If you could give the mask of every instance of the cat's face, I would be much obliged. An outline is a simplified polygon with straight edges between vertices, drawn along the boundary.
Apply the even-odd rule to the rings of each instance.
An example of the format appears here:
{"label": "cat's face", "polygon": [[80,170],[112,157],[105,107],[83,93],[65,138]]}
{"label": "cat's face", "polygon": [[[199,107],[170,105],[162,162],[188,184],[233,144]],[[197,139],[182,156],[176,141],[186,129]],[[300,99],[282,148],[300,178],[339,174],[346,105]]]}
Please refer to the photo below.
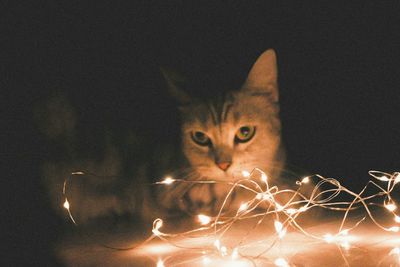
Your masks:
{"label": "cat's face", "polygon": [[197,179],[204,179],[230,181],[234,179],[243,177],[243,171],[251,172],[256,167],[270,173],[276,164],[276,156],[280,141],[280,123],[278,115],[278,95],[276,61],[274,50],[267,50],[257,60],[251,70],[243,87],[239,90],[228,93],[222,97],[206,101],[191,98],[183,92],[167,77],[168,82],[175,96],[181,101],[182,123],[182,142],[183,152],[195,174]]}
{"label": "cat's face", "polygon": [[277,115],[277,107],[267,95],[260,95],[240,91],[229,94],[225,98],[212,102],[201,102],[190,105],[182,110],[182,135],[183,151],[193,170],[203,179],[222,180],[226,181],[235,178],[242,178],[242,171],[250,171],[257,167],[268,172],[275,163],[275,157],[280,141],[280,124]]}

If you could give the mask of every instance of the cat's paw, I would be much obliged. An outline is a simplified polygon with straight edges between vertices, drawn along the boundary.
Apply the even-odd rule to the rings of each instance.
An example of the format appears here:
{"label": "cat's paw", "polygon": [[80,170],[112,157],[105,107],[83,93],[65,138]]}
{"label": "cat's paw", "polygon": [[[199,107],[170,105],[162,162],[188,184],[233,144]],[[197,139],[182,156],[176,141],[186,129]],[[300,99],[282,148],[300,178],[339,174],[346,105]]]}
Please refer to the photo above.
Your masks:
{"label": "cat's paw", "polygon": [[186,207],[192,212],[196,212],[207,211],[212,209],[213,199],[214,201],[213,193],[209,184],[196,184],[191,188],[187,194],[188,206],[190,207]]}

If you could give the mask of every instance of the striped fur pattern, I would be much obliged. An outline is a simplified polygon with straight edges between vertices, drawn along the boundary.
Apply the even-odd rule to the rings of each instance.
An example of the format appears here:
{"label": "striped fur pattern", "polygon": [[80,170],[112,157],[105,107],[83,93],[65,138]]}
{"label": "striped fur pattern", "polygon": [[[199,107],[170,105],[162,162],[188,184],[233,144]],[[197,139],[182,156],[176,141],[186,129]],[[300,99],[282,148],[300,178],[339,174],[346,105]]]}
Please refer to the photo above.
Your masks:
{"label": "striped fur pattern", "polygon": [[[229,187],[223,184],[207,185],[193,185],[189,183],[174,184],[170,186],[149,186],[155,178],[170,173],[176,178],[188,180],[213,180],[225,182],[233,181],[240,176],[242,170],[250,171],[256,167],[265,171],[271,178],[278,177],[283,160],[283,154],[281,150],[276,58],[274,50],[266,50],[256,61],[242,87],[237,90],[225,93],[215,93],[214,97],[206,100],[191,97],[181,88],[182,78],[170,72],[163,71],[171,94],[177,101],[181,115],[181,148],[164,143],[159,147],[149,147],[153,142],[143,142],[132,133],[125,137],[109,134],[105,136],[106,142],[94,142],[99,151],[95,156],[82,154],[80,142],[79,117],[75,107],[62,95],[50,99],[48,103],[36,112],[38,124],[51,145],[57,144],[57,156],[62,150],[62,157],[50,157],[43,165],[43,181],[49,193],[51,203],[60,215],[65,216],[61,207],[63,201],[61,191],[64,178],[74,171],[81,170],[98,175],[89,175],[74,178],[69,185],[69,197],[72,211],[78,222],[82,224],[101,217],[116,215],[130,214],[146,220],[152,220],[157,217],[171,215],[173,211],[192,213],[205,212],[209,214],[218,210]],[[253,127],[255,131],[254,136],[246,142],[234,142],[238,131],[243,126]],[[208,145],[202,146],[192,140],[194,132],[203,132],[210,141]],[[138,151],[151,151],[155,154],[150,158],[144,158]],[[224,170],[217,165],[221,162],[230,162],[230,166]],[[240,195],[235,198],[240,201]],[[104,133],[95,133],[100,136]]]}
{"label": "striped fur pattern", "polygon": [[[246,81],[240,90],[229,92],[223,95],[217,95],[212,99],[206,101],[190,97],[181,90],[170,74],[164,72],[171,91],[181,105],[180,107],[182,120],[182,148],[190,170],[186,178],[192,180],[200,180],[233,181],[241,176],[243,170],[250,171],[256,167],[262,169],[271,177],[277,177],[283,161],[283,155],[280,144],[280,134],[281,128],[279,115],[276,58],[274,50],[267,50],[258,59],[250,71]],[[224,197],[227,193],[231,186],[221,184],[214,185],[195,185],[188,189],[175,190],[180,192],[180,198],[183,194],[185,201],[180,203],[181,208],[193,212],[205,211],[209,212],[218,210]],[[254,137],[243,143],[235,142],[235,136],[241,127],[252,126],[255,130]],[[200,145],[194,142],[192,135],[197,132],[204,133],[210,141],[209,145]],[[219,161],[225,161],[231,163],[228,169],[224,170],[218,167]]]}

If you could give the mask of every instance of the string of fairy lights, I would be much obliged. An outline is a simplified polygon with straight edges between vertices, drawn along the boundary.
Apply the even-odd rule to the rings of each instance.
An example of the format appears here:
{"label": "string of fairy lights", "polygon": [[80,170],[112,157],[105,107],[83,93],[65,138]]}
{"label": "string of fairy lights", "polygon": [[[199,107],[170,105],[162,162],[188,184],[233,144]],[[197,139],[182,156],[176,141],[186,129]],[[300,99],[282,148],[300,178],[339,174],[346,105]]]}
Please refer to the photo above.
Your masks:
{"label": "string of fairy lights", "polygon": [[[197,214],[195,219],[198,226],[184,232],[172,233],[162,231],[164,220],[159,218],[153,221],[152,234],[145,242],[157,238],[177,248],[187,248],[198,251],[205,265],[211,263],[211,256],[226,259],[236,260],[242,258],[250,260],[256,260],[261,257],[265,257],[276,244],[284,239],[289,229],[295,231],[318,241],[335,244],[342,250],[349,250],[355,237],[351,234],[359,225],[368,219],[376,226],[384,231],[395,233],[400,232],[400,216],[396,213],[397,205],[393,195],[396,185],[400,183],[400,172],[389,173],[378,171],[369,171],[369,175],[373,178],[357,193],[350,190],[344,186],[337,180],[316,174],[304,177],[295,182],[295,189],[280,189],[275,185],[271,184],[269,177],[261,170],[256,168],[251,172],[243,171],[241,177],[232,182],[210,181],[190,181],[182,179],[176,179],[170,176],[155,184],[159,186],[172,187],[180,183],[206,184],[223,183],[230,187],[216,216],[211,216],[204,214]],[[342,213],[339,226],[335,232],[320,234],[311,232],[308,228],[303,226],[299,216],[303,217],[316,207]],[[246,255],[245,250],[251,245],[246,239],[250,232],[263,223],[269,223],[273,222],[274,235],[271,243],[256,255]],[[229,232],[236,224],[254,220],[246,235],[240,238],[240,242],[233,247],[223,243]],[[200,237],[203,236],[212,237],[213,243],[200,246],[192,247],[179,243],[178,239],[185,238]],[[246,198],[239,198],[241,202],[233,212],[228,200],[239,190],[245,193]],[[71,206],[67,198],[67,178],[63,185],[64,205],[72,222],[77,225],[71,211]],[[391,221],[384,220],[375,214],[375,208],[381,209],[394,219]],[[282,257],[278,257],[272,262],[277,266],[281,267],[290,266],[288,260]],[[350,214],[354,210],[362,211],[363,216],[356,220],[349,220]],[[400,247],[394,247],[389,254],[397,256],[400,260]],[[164,260],[159,259],[156,265],[160,267],[165,266]],[[303,193],[305,186],[312,187],[308,194]],[[76,172],[71,175],[84,175],[84,172]]]}

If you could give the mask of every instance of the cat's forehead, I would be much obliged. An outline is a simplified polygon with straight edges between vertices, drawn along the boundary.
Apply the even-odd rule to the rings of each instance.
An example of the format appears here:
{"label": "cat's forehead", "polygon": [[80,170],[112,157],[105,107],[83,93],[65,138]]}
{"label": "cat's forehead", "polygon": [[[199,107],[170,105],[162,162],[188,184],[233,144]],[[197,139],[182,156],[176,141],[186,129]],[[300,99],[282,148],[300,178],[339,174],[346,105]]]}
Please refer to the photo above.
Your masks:
{"label": "cat's forehead", "polygon": [[208,128],[213,126],[211,125],[219,125],[226,123],[235,125],[242,121],[261,120],[267,117],[267,113],[271,111],[272,104],[267,97],[254,95],[240,92],[228,92],[228,93],[204,100],[198,100],[182,109],[184,123],[189,124],[194,124],[198,126]]}

